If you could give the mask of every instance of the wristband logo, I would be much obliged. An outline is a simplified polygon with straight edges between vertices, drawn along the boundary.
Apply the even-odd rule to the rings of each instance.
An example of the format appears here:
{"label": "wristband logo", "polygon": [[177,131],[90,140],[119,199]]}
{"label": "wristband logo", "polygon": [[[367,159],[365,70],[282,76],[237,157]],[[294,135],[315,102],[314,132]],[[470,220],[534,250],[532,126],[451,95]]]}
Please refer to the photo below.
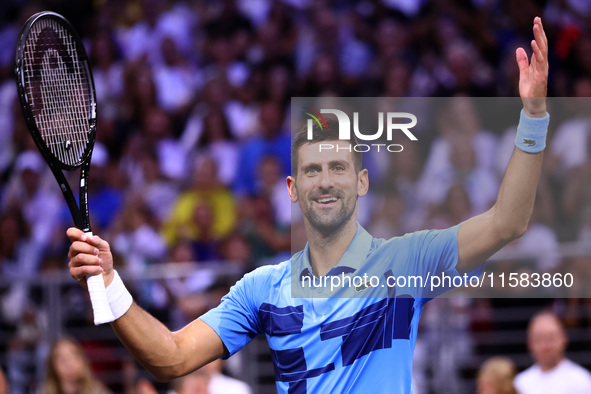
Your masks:
{"label": "wristband logo", "polygon": [[537,144],[535,140],[531,139],[529,139],[523,138],[522,140],[523,144],[527,146],[528,147],[535,147]]}
{"label": "wristband logo", "polygon": [[[351,140],[352,137],[351,130],[359,141],[375,141],[381,138],[386,132],[386,141],[391,142],[396,132],[402,132],[410,141],[416,141],[419,139],[409,130],[417,124],[417,119],[414,114],[405,112],[378,112],[378,130],[372,134],[365,134],[360,131],[359,124],[359,112],[353,112],[353,121],[352,128],[350,117],[343,111],[336,109],[321,109],[320,112],[304,107],[305,111],[304,113],[310,117],[307,122],[307,139],[311,141],[313,138],[313,132],[314,122],[319,126],[321,130],[328,130],[327,122],[322,114],[330,114],[335,116],[338,123],[338,128],[339,140]],[[373,149],[378,151],[383,150],[390,152],[402,152],[403,146],[399,144],[374,143],[368,144],[361,143],[352,145],[350,149],[352,149],[356,152],[367,152]],[[319,152],[336,149],[339,150],[344,148],[334,144],[324,143],[319,145]],[[406,122],[401,122],[400,119],[406,119]]]}

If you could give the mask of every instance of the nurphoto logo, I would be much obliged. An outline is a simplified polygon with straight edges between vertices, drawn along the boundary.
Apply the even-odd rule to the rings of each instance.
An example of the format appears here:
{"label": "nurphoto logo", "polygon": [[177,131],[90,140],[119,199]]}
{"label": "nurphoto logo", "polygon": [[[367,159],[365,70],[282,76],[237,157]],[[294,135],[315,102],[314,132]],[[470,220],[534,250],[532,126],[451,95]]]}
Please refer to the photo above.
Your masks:
{"label": "nurphoto logo", "polygon": [[[405,112],[378,112],[378,130],[372,134],[366,134],[361,132],[359,126],[359,112],[353,112],[353,123],[351,128],[350,117],[343,111],[336,109],[321,109],[319,112],[309,108],[305,107],[305,114],[310,117],[307,122],[307,136],[308,140],[313,140],[313,133],[314,121],[319,126],[321,130],[327,130],[328,128],[325,118],[322,114],[333,114],[336,118],[338,123],[339,140],[351,140],[352,131],[359,141],[375,141],[381,138],[385,132],[387,141],[391,142],[396,133],[402,132],[409,140],[414,141],[419,139],[409,130],[417,124],[417,119],[414,114]],[[353,150],[357,152],[367,152],[373,149],[378,151],[383,150],[390,152],[401,152],[404,147],[400,144],[372,143],[370,144],[362,143],[351,145],[347,147],[340,146],[336,144],[324,143],[319,144],[319,151],[338,150],[346,149],[350,151]]]}

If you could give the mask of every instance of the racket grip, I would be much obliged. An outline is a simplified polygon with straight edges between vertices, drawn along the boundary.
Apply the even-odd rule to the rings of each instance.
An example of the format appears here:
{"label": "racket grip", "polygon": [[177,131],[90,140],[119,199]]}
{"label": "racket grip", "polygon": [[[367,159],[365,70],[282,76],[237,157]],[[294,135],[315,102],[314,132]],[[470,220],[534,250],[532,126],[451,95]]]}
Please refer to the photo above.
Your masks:
{"label": "racket grip", "polygon": [[[99,274],[87,277],[87,285],[93,310],[94,320],[94,324],[98,326],[98,325],[114,321],[115,320],[109,304],[102,274]],[[92,236],[92,232],[86,232],[86,236]]]}

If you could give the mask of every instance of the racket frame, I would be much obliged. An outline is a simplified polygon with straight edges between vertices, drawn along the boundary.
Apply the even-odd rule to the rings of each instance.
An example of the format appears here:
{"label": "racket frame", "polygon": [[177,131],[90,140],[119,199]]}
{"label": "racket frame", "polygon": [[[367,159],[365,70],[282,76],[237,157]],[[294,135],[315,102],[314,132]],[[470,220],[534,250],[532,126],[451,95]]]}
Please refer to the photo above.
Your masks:
{"label": "racket frame", "polygon": [[[56,13],[48,11],[44,11],[33,15],[26,22],[19,36],[16,53],[15,72],[19,99],[27,127],[35,143],[51,170],[66,201],[76,227],[87,233],[91,233],[88,204],[88,179],[90,168],[90,160],[96,136],[96,125],[97,121],[96,106],[97,108],[94,82],[87,55],[82,41],[74,28],[64,17]],[[73,165],[66,164],[57,158],[51,151],[43,139],[36,123],[30,103],[30,98],[26,91],[25,71],[23,67],[23,62],[27,39],[34,24],[41,18],[53,19],[62,25],[71,35],[76,44],[76,51],[78,59],[86,74],[89,89],[88,96],[89,103],[88,132],[88,141],[79,161]],[[72,171],[80,168],[79,195],[79,204],[77,204],[70,186],[62,170]]]}

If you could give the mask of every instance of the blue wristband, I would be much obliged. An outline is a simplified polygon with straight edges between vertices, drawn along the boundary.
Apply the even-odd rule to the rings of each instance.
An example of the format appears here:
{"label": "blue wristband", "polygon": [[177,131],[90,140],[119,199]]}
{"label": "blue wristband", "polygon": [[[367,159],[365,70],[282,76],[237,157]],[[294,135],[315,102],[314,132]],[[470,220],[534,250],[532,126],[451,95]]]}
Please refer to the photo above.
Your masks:
{"label": "blue wristband", "polygon": [[537,153],[543,151],[546,146],[546,139],[550,117],[548,113],[542,118],[533,118],[525,114],[523,110],[521,110],[519,124],[517,128],[517,133],[515,141],[516,147],[523,151],[530,153]]}

